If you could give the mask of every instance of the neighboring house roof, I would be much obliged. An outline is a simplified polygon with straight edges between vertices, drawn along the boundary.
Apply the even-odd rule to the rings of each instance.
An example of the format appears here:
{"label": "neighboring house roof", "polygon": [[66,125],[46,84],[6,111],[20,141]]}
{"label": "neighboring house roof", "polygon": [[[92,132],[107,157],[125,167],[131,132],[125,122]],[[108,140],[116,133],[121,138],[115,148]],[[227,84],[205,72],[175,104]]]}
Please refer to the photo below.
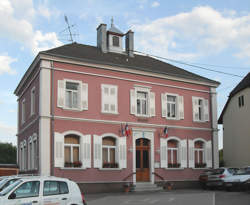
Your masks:
{"label": "neighboring house roof", "polygon": [[208,83],[215,84],[217,87],[220,83],[187,71],[167,63],[148,56],[138,55],[135,54],[134,57],[129,57],[125,52],[124,54],[120,53],[115,53],[111,52],[103,53],[98,47],[86,45],[75,43],[65,45],[52,49],[45,51],[39,53],[43,54],[50,55],[58,57],[68,58],[80,61],[90,62],[98,64],[118,66],[132,69],[154,73],[167,75],[180,78],[193,80]]}
{"label": "neighboring house roof", "polygon": [[236,87],[230,92],[228,99],[226,103],[218,120],[218,124],[223,124],[223,116],[230,101],[232,97],[236,95],[239,92],[246,88],[250,87],[250,73],[248,73],[244,78],[244,79],[240,81]]}

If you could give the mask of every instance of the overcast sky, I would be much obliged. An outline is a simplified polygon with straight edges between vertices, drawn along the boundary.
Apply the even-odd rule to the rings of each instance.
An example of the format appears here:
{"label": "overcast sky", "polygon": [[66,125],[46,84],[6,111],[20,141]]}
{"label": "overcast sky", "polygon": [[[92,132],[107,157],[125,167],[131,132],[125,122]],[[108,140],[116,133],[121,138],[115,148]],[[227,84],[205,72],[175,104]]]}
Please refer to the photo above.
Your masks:
{"label": "overcast sky", "polygon": [[[181,61],[188,62],[208,68],[244,76],[250,71],[250,0],[244,0],[180,0],[176,1],[170,0],[128,0],[124,1],[112,0],[50,0],[0,0],[0,128],[0,142],[12,142],[16,145],[17,107],[16,98],[13,92],[21,78],[39,51],[69,43],[67,33],[62,32],[66,27],[64,15],[68,16],[69,22],[74,25],[71,32],[78,35],[74,36],[75,42],[91,45],[96,45],[96,28],[101,22],[110,25],[110,20],[113,15],[115,25],[124,32],[131,29],[135,32],[135,49],[147,53]],[[184,65],[177,66],[214,80],[220,81],[222,85],[217,89],[218,95],[218,116],[219,116],[230,92],[242,78],[223,75]],[[222,147],[221,131],[219,147]]]}

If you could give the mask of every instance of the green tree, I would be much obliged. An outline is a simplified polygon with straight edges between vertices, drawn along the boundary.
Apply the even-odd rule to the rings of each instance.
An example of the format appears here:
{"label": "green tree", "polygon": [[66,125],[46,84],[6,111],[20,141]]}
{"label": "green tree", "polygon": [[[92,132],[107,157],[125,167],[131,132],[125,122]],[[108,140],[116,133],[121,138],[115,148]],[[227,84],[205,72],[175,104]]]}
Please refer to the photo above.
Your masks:
{"label": "green tree", "polygon": [[13,146],[12,143],[1,143],[0,141],[0,164],[16,164],[16,146]]}

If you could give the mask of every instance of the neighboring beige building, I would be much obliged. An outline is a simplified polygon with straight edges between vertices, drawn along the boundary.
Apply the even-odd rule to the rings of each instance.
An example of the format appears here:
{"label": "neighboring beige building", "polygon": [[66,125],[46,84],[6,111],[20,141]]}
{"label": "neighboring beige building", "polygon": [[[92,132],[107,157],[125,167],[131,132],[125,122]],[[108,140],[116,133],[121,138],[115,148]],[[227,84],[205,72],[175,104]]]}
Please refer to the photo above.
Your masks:
{"label": "neighboring beige building", "polygon": [[218,121],[219,124],[223,124],[223,154],[225,165],[226,166],[242,167],[243,166],[250,166],[250,72],[231,92],[228,99],[226,104],[224,107],[220,117]]}

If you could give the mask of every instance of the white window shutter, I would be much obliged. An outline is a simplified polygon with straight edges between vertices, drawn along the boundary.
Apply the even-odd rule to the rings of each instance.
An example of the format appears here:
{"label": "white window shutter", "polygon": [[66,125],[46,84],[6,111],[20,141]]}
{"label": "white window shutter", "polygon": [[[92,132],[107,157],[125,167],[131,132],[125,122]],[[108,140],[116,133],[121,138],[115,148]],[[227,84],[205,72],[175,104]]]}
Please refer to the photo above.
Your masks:
{"label": "white window shutter", "polygon": [[115,113],[119,112],[118,111],[118,97],[117,93],[118,95],[118,90],[117,86],[114,86],[110,88],[110,97],[109,95],[110,101],[110,112]]}
{"label": "white window shutter", "polygon": [[185,139],[183,140],[181,140],[180,143],[180,148],[179,146],[180,152],[180,158],[179,156],[180,160],[180,163],[182,168],[187,168],[187,140]]}
{"label": "white window shutter", "polygon": [[97,135],[94,135],[94,139],[93,137],[94,141],[94,168],[102,168],[102,137]]}
{"label": "white window shutter", "polygon": [[54,135],[54,163],[55,167],[64,167],[64,136],[61,134],[57,132],[55,132]]}
{"label": "white window shutter", "polygon": [[155,116],[155,93],[154,92],[150,92],[150,116]]}
{"label": "white window shutter", "polygon": [[119,168],[127,168],[127,146],[126,137],[120,137],[119,140]]}
{"label": "white window shutter", "polygon": [[179,116],[178,114],[180,120],[184,119],[184,100],[183,96],[178,96],[178,112]]}
{"label": "white window shutter", "polygon": [[192,102],[193,116],[193,121],[199,121],[199,111],[198,102],[198,98],[194,97],[192,97]]}
{"label": "white window shutter", "polygon": [[161,94],[161,98],[162,112],[162,117],[166,118],[167,114],[167,109],[166,94],[164,93]]}
{"label": "white window shutter", "polygon": [[212,145],[211,140],[207,142],[206,143],[206,155],[205,153],[206,157],[206,161],[207,167],[212,167]]}
{"label": "white window shutter", "polygon": [[168,158],[167,153],[168,155],[167,150],[167,143],[166,139],[160,138],[160,156],[161,164],[161,168],[167,168],[168,166]]}
{"label": "white window shutter", "polygon": [[136,94],[135,89],[131,89],[130,92],[130,114],[136,114],[136,95],[135,97]]}
{"label": "white window shutter", "polygon": [[64,80],[58,80],[57,96],[57,106],[62,108],[64,107],[65,91],[65,85]]}
{"label": "white window shutter", "polygon": [[204,99],[204,121],[209,121],[209,104],[207,99]]}
{"label": "white window shutter", "polygon": [[86,83],[82,83],[81,90],[82,88],[81,92],[81,96],[80,94],[81,98],[82,110],[88,110],[88,84]]}
{"label": "white window shutter", "polygon": [[194,160],[195,162],[194,155],[194,141],[192,140],[188,140],[189,150],[189,168],[194,168],[195,167],[195,163]]}
{"label": "white window shutter", "polygon": [[80,158],[82,162],[82,167],[85,168],[91,168],[91,135],[84,135],[86,136],[82,136],[80,141],[81,145],[80,143],[80,148],[81,158]]}

